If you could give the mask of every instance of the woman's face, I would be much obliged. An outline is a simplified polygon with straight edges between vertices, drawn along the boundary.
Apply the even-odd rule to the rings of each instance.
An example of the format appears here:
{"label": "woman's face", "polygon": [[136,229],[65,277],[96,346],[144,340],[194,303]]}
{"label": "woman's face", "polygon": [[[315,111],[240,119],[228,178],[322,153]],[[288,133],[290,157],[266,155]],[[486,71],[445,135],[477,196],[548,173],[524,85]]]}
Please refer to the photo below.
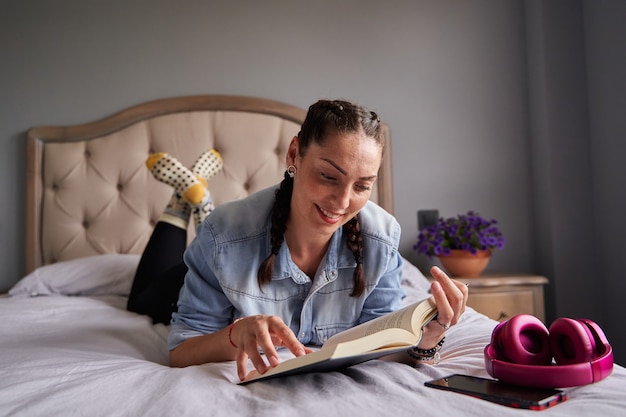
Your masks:
{"label": "woman's face", "polygon": [[307,233],[329,236],[355,216],[366,203],[370,196],[382,160],[382,150],[374,139],[361,133],[340,134],[335,132],[326,138],[323,146],[311,144],[303,157],[298,154],[298,137],[292,140],[287,157],[287,164],[296,166],[297,171],[295,175],[289,224],[295,224],[299,230],[301,226],[307,229]]}

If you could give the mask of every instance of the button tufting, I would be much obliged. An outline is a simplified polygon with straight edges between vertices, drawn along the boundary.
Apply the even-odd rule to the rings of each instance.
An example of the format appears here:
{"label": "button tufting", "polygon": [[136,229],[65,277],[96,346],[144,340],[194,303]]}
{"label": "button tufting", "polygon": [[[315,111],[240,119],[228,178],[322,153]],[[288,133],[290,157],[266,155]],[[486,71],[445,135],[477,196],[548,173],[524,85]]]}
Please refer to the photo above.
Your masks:
{"label": "button tufting", "polygon": [[89,222],[86,219],[82,224],[85,229],[89,228],[90,226]]}
{"label": "button tufting", "polygon": [[117,186],[117,190],[121,192],[124,188],[124,185],[120,183],[118,183]]}

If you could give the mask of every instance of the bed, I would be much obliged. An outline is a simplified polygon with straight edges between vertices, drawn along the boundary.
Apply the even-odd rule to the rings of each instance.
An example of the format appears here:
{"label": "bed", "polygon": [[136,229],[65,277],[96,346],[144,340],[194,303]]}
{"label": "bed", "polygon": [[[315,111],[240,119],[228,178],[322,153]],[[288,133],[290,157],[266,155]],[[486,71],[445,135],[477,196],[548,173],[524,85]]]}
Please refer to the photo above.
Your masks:
{"label": "bed", "polygon": [[[303,109],[273,100],[249,97],[208,95],[170,98],[139,104],[95,122],[75,126],[35,127],[27,133],[27,169],[26,274],[0,301],[0,415],[179,416],[213,415],[238,416],[349,416],[451,416],[518,415],[533,413],[485,402],[481,400],[425,387],[424,381],[456,373],[487,377],[483,354],[496,322],[469,308],[459,324],[449,331],[438,365],[423,364],[413,367],[397,363],[375,360],[334,372],[305,374],[239,386],[234,361],[176,369],[168,367],[167,327],[124,309],[135,268],[153,227],[170,196],[171,188],[151,178],[143,163],[150,152],[167,151],[189,166],[200,152],[212,147],[221,152],[225,168],[211,180],[211,192],[217,205],[277,183],[284,171],[284,152],[306,114]],[[547,416],[623,415],[626,404],[626,369],[616,364],[611,375],[598,383],[566,389],[569,400],[540,413]],[[372,199],[393,214],[390,129],[385,126],[388,147]],[[402,283],[407,292],[406,303],[428,297],[428,281],[418,269],[405,261]]]}

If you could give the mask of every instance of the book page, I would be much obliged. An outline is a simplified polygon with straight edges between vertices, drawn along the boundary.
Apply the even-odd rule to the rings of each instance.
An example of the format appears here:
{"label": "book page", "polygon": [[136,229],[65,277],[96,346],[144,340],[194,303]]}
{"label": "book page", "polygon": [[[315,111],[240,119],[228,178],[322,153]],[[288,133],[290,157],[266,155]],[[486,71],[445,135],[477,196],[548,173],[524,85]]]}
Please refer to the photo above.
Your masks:
{"label": "book page", "polygon": [[377,318],[335,335],[329,339],[320,350],[282,362],[262,375],[253,370],[242,384],[256,380],[265,379],[280,375],[286,375],[304,372],[325,371],[347,366],[380,357],[387,354],[398,352],[418,343],[422,335],[422,327],[436,315],[437,311],[434,300],[430,298]]}
{"label": "book page", "polygon": [[415,335],[415,337],[421,337],[420,329],[424,325],[423,321],[429,316],[429,312],[436,311],[435,305],[432,297],[405,307],[401,309],[356,326],[333,336],[326,341],[322,349],[342,343],[367,336],[381,331],[387,329],[396,328],[400,328]]}

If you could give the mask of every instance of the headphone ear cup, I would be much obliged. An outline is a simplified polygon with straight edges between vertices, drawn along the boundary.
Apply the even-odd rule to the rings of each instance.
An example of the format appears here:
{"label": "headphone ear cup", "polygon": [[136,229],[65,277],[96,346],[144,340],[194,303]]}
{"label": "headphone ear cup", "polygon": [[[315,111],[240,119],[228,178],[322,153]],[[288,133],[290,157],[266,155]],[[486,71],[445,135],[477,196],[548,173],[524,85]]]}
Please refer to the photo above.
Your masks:
{"label": "headphone ear cup", "polygon": [[548,330],[543,322],[537,318],[530,315],[522,314],[513,317],[509,320],[498,325],[494,330],[492,337],[492,343],[496,350],[498,355],[506,361],[524,365],[547,365],[551,364],[552,356],[550,348],[549,335]]}
{"label": "headphone ear cup", "polygon": [[597,350],[596,341],[593,334],[587,325],[577,320],[569,318],[559,318],[553,322],[549,329],[550,337],[550,344],[553,355],[558,365],[567,365],[587,362],[591,362],[594,358]]}

